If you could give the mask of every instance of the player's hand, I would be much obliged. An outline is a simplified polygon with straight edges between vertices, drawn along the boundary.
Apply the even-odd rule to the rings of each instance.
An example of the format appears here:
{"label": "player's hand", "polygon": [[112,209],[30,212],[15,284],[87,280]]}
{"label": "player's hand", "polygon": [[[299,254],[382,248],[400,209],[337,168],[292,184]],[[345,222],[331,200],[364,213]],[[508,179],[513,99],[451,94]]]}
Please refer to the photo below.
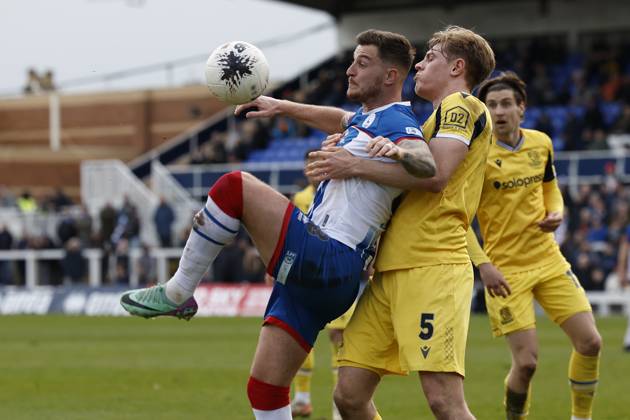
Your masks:
{"label": "player's hand", "polygon": [[260,96],[254,100],[248,103],[239,105],[235,108],[234,113],[236,115],[240,115],[245,110],[251,108],[257,108],[257,111],[252,110],[245,114],[245,118],[269,118],[281,114],[280,106],[281,100],[266,96]]}
{"label": "player's hand", "polygon": [[506,297],[511,294],[511,288],[502,274],[492,263],[484,263],[478,267],[481,279],[489,295],[494,298],[495,296]]}
{"label": "player's hand", "polygon": [[342,139],[343,135],[342,133],[335,133],[326,137],[326,139],[322,141],[322,150],[331,150],[335,148],[340,140]]}
{"label": "player's hand", "polygon": [[310,178],[318,182],[330,179],[341,179],[353,177],[354,175],[353,169],[359,158],[356,157],[343,148],[337,147],[332,147],[327,150],[314,151],[308,154],[309,162],[306,167],[305,174]]}
{"label": "player's hand", "polygon": [[388,157],[395,160],[399,160],[403,153],[400,148],[389,139],[381,136],[377,136],[369,141],[366,149],[370,157]]}
{"label": "player's hand", "polygon": [[560,212],[549,212],[543,220],[538,223],[538,227],[539,226],[543,232],[553,232],[559,227],[562,222],[563,218],[563,214]]}

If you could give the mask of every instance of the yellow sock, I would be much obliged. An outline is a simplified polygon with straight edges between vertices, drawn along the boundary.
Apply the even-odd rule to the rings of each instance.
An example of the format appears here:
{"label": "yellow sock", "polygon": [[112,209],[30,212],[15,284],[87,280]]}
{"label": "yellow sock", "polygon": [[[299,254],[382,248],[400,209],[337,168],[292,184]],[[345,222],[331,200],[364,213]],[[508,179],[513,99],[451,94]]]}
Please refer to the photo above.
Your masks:
{"label": "yellow sock", "polygon": [[599,373],[599,362],[600,356],[585,356],[573,350],[571,356],[569,366],[569,381],[571,389],[572,403],[572,415],[577,418],[590,419],[592,415],[592,410],[593,400],[598,381]]}
{"label": "yellow sock", "polygon": [[378,412],[377,411],[373,420],[382,420],[382,418]]}
{"label": "yellow sock", "polygon": [[311,350],[304,362],[298,371],[294,380],[294,384],[296,395],[297,393],[306,394],[310,394],[311,384],[311,380],[312,372],[314,365],[314,350]]}
{"label": "yellow sock", "polygon": [[530,382],[527,393],[524,394],[515,392],[509,389],[507,384],[509,375],[504,379],[504,404],[506,411],[507,420],[526,420],[528,415],[531,401],[531,382]]}

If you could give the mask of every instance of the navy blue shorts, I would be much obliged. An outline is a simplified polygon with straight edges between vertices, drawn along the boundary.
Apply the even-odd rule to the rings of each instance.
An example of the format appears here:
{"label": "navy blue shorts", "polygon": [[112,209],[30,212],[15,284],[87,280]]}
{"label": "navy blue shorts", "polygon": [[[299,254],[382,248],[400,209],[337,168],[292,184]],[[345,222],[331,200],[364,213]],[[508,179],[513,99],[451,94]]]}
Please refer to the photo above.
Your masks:
{"label": "navy blue shorts", "polygon": [[265,324],[272,324],[284,329],[307,351],[311,349],[319,332],[329,322],[337,318],[348,310],[357,297],[365,263],[358,252],[344,244],[326,235],[299,210],[290,203],[285,213],[280,238],[266,271],[275,278],[273,290],[265,312]]}

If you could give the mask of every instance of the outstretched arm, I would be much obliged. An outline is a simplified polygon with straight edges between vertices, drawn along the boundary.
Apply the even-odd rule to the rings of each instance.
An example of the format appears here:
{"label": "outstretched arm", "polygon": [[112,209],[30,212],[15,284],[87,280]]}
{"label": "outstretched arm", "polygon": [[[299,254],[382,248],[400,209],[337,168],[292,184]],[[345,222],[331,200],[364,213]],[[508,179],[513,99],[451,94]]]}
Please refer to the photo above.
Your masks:
{"label": "outstretched arm", "polygon": [[298,103],[286,100],[281,100],[266,96],[261,96],[253,101],[236,107],[235,111],[235,115],[239,115],[248,108],[257,108],[257,111],[252,110],[245,113],[245,118],[270,118],[276,116],[286,116],[299,121],[309,126],[320,130],[330,134],[345,130],[347,124],[353,113],[344,110],[339,108]]}
{"label": "outstretched arm", "polygon": [[429,148],[435,164],[435,172],[433,176],[427,172],[427,178],[421,178],[412,175],[401,165],[394,165],[374,160],[357,158],[344,150],[328,147],[324,150],[310,153],[314,161],[307,166],[307,173],[317,181],[336,178],[358,177],[390,186],[407,190],[423,189],[433,192],[439,192],[443,190],[454,172],[465,157],[468,150],[467,146],[458,140],[443,138],[438,138],[431,141]]}

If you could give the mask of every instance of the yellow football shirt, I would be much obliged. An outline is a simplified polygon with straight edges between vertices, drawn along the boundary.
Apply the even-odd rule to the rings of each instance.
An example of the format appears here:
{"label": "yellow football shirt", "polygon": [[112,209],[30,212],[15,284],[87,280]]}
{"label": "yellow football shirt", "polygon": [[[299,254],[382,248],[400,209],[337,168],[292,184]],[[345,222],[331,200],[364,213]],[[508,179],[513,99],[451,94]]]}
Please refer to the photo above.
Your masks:
{"label": "yellow football shirt", "polygon": [[485,105],[475,97],[469,94],[458,92],[446,97],[422,126],[425,139],[433,142],[438,138],[455,138],[469,145],[469,150],[466,156],[455,171],[442,192],[436,193],[420,190],[407,192],[396,210],[382,239],[376,262],[376,270],[384,271],[442,264],[464,264],[470,261],[467,251],[466,231],[476,212],[482,188],[486,161],[491,142],[492,125],[490,115]]}
{"label": "yellow football shirt", "polygon": [[477,215],[484,244],[484,250],[494,265],[504,273],[525,271],[552,263],[567,265],[561,253],[552,233],[544,233],[537,224],[546,216],[543,193],[543,183],[555,180],[552,140],[545,134],[537,130],[521,129],[521,138],[514,148],[497,140],[490,150],[481,200]]}
{"label": "yellow football shirt", "polygon": [[292,200],[293,204],[304,213],[308,213],[314,197],[315,193],[315,188],[309,184],[308,186],[301,190],[295,193]]}

